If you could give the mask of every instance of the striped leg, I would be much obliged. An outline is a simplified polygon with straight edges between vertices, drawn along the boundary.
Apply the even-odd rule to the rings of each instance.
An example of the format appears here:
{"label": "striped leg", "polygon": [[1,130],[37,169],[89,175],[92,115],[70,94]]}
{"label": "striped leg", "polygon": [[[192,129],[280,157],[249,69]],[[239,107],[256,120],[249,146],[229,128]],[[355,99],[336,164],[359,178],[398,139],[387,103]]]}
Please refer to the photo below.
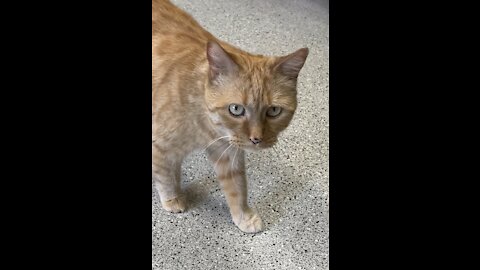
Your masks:
{"label": "striped leg", "polygon": [[181,193],[181,166],[182,160],[177,157],[162,150],[159,146],[154,144],[152,148],[152,175],[155,181],[155,186],[159,194],[163,208],[168,211],[173,213],[184,212],[186,208],[185,196]]}
{"label": "striped leg", "polygon": [[253,233],[263,230],[263,222],[256,212],[248,206],[247,199],[247,184],[245,172],[244,151],[231,146],[225,146],[215,150],[207,151],[207,154],[215,169],[219,181],[227,201],[233,221],[238,228],[244,232]]}

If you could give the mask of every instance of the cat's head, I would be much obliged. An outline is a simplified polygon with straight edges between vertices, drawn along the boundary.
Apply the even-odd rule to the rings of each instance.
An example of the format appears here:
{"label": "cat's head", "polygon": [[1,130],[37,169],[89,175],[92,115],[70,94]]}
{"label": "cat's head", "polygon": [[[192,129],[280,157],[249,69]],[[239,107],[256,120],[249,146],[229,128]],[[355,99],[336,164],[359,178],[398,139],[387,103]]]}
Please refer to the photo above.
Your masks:
{"label": "cat's head", "polygon": [[287,56],[279,57],[269,57],[244,54],[227,53],[218,43],[211,41],[207,45],[207,56],[209,67],[208,79],[206,83],[206,102],[208,110],[208,115],[214,124],[219,136],[228,136],[230,144],[245,150],[258,150],[273,146],[277,141],[278,135],[289,125],[297,106],[297,93],[296,88],[298,75],[308,55],[308,48],[303,48]]}

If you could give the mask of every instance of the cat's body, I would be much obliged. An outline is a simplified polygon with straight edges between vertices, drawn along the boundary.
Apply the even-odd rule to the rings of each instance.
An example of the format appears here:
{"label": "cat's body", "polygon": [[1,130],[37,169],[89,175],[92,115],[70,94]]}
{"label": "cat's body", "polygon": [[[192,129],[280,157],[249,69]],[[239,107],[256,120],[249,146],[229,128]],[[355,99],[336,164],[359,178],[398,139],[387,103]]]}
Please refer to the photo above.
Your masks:
{"label": "cat's body", "polygon": [[207,155],[212,163],[227,200],[234,223],[244,232],[256,232],[263,229],[263,224],[259,216],[247,204],[247,185],[245,176],[244,151],[253,151],[272,146],[276,142],[278,134],[287,127],[296,108],[296,79],[309,51],[305,48],[285,57],[269,57],[249,54],[219,40],[205,30],[190,16],[166,0],[152,0],[152,172],[164,209],[173,212],[183,212],[186,208],[186,201],[180,187],[180,168],[183,158],[196,149],[206,149]]}

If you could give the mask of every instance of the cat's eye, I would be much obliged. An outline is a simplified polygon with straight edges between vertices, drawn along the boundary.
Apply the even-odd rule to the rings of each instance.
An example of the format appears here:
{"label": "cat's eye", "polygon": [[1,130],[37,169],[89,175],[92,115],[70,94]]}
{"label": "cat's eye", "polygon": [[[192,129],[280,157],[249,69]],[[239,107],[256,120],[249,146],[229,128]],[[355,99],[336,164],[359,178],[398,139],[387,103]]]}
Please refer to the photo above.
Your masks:
{"label": "cat's eye", "polygon": [[236,104],[230,104],[229,107],[229,112],[234,116],[243,116],[245,113],[245,108],[243,106]]}
{"label": "cat's eye", "polygon": [[279,115],[281,113],[282,109],[279,107],[270,107],[267,111],[267,116],[271,117],[275,117]]}

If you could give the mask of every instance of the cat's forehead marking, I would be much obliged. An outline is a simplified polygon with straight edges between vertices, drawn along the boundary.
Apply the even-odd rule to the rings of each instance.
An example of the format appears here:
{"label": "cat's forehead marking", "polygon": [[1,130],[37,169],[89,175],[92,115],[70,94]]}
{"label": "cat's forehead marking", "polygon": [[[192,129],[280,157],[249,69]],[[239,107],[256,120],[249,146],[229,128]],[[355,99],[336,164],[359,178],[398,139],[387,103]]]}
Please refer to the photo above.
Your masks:
{"label": "cat's forehead marking", "polygon": [[247,103],[253,105],[256,109],[260,109],[261,105],[266,105],[269,101],[269,95],[268,82],[270,75],[267,70],[262,64],[257,66],[252,66],[252,67],[248,76],[248,83],[244,86],[247,86],[246,92],[247,98]]}

